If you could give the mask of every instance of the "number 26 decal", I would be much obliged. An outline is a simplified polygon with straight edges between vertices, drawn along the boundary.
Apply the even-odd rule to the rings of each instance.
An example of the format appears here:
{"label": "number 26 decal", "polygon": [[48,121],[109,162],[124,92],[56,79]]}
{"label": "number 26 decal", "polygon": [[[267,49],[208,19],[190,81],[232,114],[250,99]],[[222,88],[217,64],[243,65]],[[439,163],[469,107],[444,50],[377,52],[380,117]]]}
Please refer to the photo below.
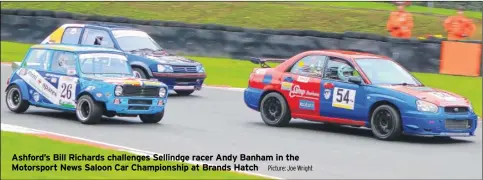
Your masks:
{"label": "number 26 decal", "polygon": [[61,86],[61,98],[71,99],[72,95],[72,84],[68,84],[64,83]]}

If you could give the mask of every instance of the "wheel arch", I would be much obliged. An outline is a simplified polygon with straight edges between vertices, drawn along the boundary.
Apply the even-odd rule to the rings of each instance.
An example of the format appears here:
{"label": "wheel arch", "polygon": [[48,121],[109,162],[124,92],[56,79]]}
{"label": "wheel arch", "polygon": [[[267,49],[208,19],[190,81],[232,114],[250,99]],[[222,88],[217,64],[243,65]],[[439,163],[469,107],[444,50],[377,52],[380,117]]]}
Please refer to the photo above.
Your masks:
{"label": "wheel arch", "polygon": [[131,67],[134,68],[139,68],[144,71],[144,73],[148,75],[149,77],[153,77],[153,75],[149,67],[144,63],[136,61],[137,62],[134,62],[130,63]]}
{"label": "wheel arch", "polygon": [[85,95],[88,95],[92,100],[101,104],[104,110],[106,109],[106,107],[105,102],[101,101],[98,101],[92,94],[92,93],[85,91],[84,91],[80,93],[76,96],[76,103],[78,102],[79,98]]}
{"label": "wheel arch", "polygon": [[276,90],[272,89],[268,90],[267,90],[262,93],[260,97],[260,99],[258,103],[258,109],[259,111],[261,107],[261,103],[264,97],[270,93],[274,92],[279,94],[284,98],[285,102],[289,108],[290,110],[290,106],[285,96],[280,92]]}
{"label": "wheel arch", "polygon": [[[399,117],[402,122],[401,112],[399,107],[395,104],[387,100],[381,100],[372,104],[369,110],[368,117],[368,124],[369,128],[371,128],[371,124],[372,118],[373,113],[376,108],[382,105],[388,105],[394,108],[398,114]],[[401,124],[402,126],[402,123]]]}
{"label": "wheel arch", "polygon": [[20,88],[21,94],[22,99],[25,100],[29,100],[29,95],[27,85],[26,83],[18,79],[14,81],[9,83],[9,84],[6,89],[7,90],[14,85],[16,85]]}

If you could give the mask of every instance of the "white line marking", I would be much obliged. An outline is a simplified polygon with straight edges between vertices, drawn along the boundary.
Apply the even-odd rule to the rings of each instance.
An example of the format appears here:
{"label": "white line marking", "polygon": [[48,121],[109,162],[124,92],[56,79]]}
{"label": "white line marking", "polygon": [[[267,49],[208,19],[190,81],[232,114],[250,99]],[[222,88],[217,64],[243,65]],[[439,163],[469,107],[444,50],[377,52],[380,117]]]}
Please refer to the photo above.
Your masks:
{"label": "white line marking", "polygon": [[[155,154],[161,155],[163,154],[147,151],[141,150],[124,146],[116,145],[108,143],[98,141],[84,138],[67,135],[53,132],[41,130],[30,128],[20,126],[1,123],[1,129],[6,131],[21,130],[22,132],[31,133],[41,133],[48,134],[65,137],[67,138],[79,140],[97,144],[108,146],[115,148],[118,150],[127,152],[139,155],[147,155],[151,156]],[[282,178],[273,176],[265,175],[257,173],[244,171],[234,171],[233,169],[234,172],[243,173],[243,174],[256,176],[273,179],[284,179]],[[194,164],[204,164],[213,165],[211,164],[205,163],[197,161],[185,161],[185,163]],[[182,161],[177,161],[180,162]]]}

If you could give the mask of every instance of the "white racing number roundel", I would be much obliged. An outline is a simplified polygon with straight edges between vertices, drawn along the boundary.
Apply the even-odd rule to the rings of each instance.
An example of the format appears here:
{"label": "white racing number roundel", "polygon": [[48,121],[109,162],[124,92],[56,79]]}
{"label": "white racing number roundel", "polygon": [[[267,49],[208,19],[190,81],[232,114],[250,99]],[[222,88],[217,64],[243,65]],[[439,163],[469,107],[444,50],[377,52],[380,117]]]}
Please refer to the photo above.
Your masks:
{"label": "white racing number roundel", "polygon": [[66,76],[62,76],[59,78],[58,89],[59,105],[67,107],[75,107],[75,96],[76,92],[77,78],[70,77]]}
{"label": "white racing number roundel", "polygon": [[348,109],[353,110],[354,108],[355,98],[356,94],[356,90],[347,89],[335,87],[334,90],[333,94],[332,106],[334,107]]}

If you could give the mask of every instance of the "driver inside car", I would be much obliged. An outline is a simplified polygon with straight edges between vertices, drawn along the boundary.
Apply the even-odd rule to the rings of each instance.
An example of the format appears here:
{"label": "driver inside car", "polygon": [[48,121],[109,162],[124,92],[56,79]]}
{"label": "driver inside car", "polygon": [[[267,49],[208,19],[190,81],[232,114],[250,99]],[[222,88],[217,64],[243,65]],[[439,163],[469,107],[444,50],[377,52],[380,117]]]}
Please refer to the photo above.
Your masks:
{"label": "driver inside car", "polygon": [[66,54],[61,54],[59,58],[58,66],[62,68],[63,69],[65,73],[74,72],[76,71],[76,66],[75,61],[72,56],[70,56]]}
{"label": "driver inside car", "polygon": [[345,82],[348,82],[350,76],[353,76],[354,72],[354,69],[348,65],[344,64],[344,65],[339,66],[338,71],[338,75],[339,79]]}

